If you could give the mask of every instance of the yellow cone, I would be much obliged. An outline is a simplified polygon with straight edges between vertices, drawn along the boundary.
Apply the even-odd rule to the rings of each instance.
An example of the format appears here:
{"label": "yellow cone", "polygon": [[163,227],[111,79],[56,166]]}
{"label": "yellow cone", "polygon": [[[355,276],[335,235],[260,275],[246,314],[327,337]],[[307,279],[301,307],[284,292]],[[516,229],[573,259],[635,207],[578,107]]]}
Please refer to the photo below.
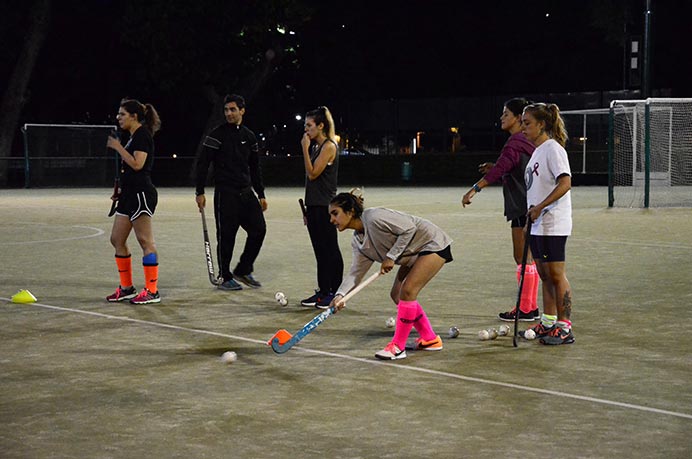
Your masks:
{"label": "yellow cone", "polygon": [[36,302],[37,298],[33,294],[27,290],[21,290],[10,298],[13,303],[19,303],[23,304]]}

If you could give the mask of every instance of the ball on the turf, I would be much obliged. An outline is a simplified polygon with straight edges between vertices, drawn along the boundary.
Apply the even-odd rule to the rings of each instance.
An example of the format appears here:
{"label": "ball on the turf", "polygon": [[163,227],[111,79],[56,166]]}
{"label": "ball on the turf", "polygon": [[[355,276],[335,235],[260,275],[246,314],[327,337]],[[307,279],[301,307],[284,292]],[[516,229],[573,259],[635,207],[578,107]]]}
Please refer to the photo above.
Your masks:
{"label": "ball on the turf", "polygon": [[488,330],[481,330],[478,332],[478,336],[479,340],[488,340],[490,336]]}
{"label": "ball on the turf", "polygon": [[509,333],[511,329],[511,327],[510,326],[506,324],[501,324],[498,330],[498,335],[501,336],[507,336]]}
{"label": "ball on the turf", "polygon": [[236,361],[237,359],[237,355],[235,352],[231,351],[227,351],[222,354],[221,359],[224,363],[230,364]]}
{"label": "ball on the turf", "polygon": [[279,304],[283,307],[285,307],[288,303],[286,299],[284,298],[282,298],[278,300]]}
{"label": "ball on the turf", "polygon": [[285,299],[285,294],[282,292],[279,291],[275,293],[275,300],[280,302],[281,299]]}
{"label": "ball on the turf", "polygon": [[449,338],[457,338],[459,335],[460,331],[458,327],[454,326],[453,326],[449,328],[448,333]]}
{"label": "ball on the turf", "polygon": [[532,340],[536,338],[536,335],[534,330],[532,329],[527,329],[524,333],[524,338],[528,340]]}
{"label": "ball on the turf", "polygon": [[488,331],[489,339],[493,340],[497,338],[498,336],[498,331],[494,328],[490,328],[486,330]]}
{"label": "ball on the turf", "polygon": [[388,317],[390,318],[386,319],[385,326],[388,328],[392,328],[396,325],[396,321],[394,317]]}

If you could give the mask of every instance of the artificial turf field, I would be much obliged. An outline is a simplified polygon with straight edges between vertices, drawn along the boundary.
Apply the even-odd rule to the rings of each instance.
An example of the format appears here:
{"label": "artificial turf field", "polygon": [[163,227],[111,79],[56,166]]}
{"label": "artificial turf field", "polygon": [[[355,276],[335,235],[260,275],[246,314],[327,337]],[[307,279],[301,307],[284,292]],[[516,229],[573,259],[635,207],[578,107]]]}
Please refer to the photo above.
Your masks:
{"label": "artificial turf field", "polygon": [[[212,288],[206,272],[201,223],[192,188],[160,188],[154,227],[159,255],[161,304],[152,305],[108,304],[104,299],[118,284],[110,238],[109,189],[1,190],[0,204],[0,458],[132,458],[136,457],[339,458],[641,457],[688,458],[692,449],[692,344],[686,333],[692,324],[692,211],[688,209],[608,209],[605,187],[575,187],[572,191],[574,230],[567,244],[567,274],[573,290],[574,345],[550,347],[523,340],[513,349],[511,337],[479,342],[478,329],[500,326],[496,313],[512,308],[517,296],[509,226],[502,215],[501,188],[492,187],[475,197],[472,206],[462,209],[459,201],[466,188],[365,188],[366,206],[386,206],[429,219],[452,235],[454,262],[447,264],[418,297],[445,345],[442,352],[410,352],[407,360],[379,362],[373,356],[392,336],[384,321],[396,312],[388,296],[393,274],[380,278],[351,300],[346,310],[329,319],[287,354],[275,355],[265,343],[279,327],[294,332],[319,312],[297,305],[316,288],[314,255],[297,204],[302,188],[268,188],[267,238],[254,270],[263,288],[229,293]],[[141,251],[133,235],[130,239],[136,286],[142,287]],[[35,304],[11,304],[10,296],[26,288],[39,299]],[[350,233],[339,234],[346,267],[350,265]],[[219,360],[227,349],[238,353],[238,361],[228,366]],[[282,308],[274,299],[275,291],[284,291],[290,303]],[[462,330],[458,339],[445,338],[452,324]],[[239,256],[244,239],[240,230],[234,259]]]}

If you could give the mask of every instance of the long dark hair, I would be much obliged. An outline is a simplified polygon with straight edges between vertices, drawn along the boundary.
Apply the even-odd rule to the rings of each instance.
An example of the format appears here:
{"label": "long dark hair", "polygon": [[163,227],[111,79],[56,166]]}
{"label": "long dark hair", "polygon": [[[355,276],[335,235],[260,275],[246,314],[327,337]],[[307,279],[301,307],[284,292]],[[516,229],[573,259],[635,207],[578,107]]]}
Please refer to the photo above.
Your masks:
{"label": "long dark hair", "polygon": [[341,208],[345,213],[352,212],[355,218],[360,218],[364,209],[364,198],[360,189],[356,188],[348,192],[343,192],[336,195],[330,202],[330,204]]}
{"label": "long dark hair", "polygon": [[336,137],[335,130],[335,126],[332,115],[328,108],[325,106],[321,106],[316,109],[310,111],[305,114],[306,118],[312,118],[317,126],[322,122],[324,126],[323,132],[326,137],[331,140],[335,141]]}
{"label": "long dark hair", "polygon": [[139,100],[125,98],[121,101],[120,106],[122,108],[132,115],[137,115],[137,120],[153,135],[160,130],[161,124],[160,118],[156,110],[151,103],[143,104],[138,101]]}
{"label": "long dark hair", "polygon": [[525,107],[533,103],[525,98],[517,97],[519,98],[513,98],[505,102],[504,105],[506,108],[516,116],[520,117],[523,112]]}

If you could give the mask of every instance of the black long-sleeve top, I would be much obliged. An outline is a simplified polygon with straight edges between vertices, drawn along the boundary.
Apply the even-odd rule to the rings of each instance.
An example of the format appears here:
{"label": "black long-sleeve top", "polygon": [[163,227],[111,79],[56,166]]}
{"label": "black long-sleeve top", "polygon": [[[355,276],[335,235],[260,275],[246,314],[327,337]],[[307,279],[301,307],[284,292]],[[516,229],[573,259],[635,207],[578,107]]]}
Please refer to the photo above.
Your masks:
{"label": "black long-sleeve top", "polygon": [[259,161],[259,149],[255,134],[245,126],[225,123],[213,129],[203,142],[203,148],[197,162],[196,179],[196,195],[203,195],[207,175],[210,164],[214,164],[213,172],[214,184],[216,188],[222,191],[238,192],[251,186],[255,191],[260,199],[265,199],[264,188]]}

